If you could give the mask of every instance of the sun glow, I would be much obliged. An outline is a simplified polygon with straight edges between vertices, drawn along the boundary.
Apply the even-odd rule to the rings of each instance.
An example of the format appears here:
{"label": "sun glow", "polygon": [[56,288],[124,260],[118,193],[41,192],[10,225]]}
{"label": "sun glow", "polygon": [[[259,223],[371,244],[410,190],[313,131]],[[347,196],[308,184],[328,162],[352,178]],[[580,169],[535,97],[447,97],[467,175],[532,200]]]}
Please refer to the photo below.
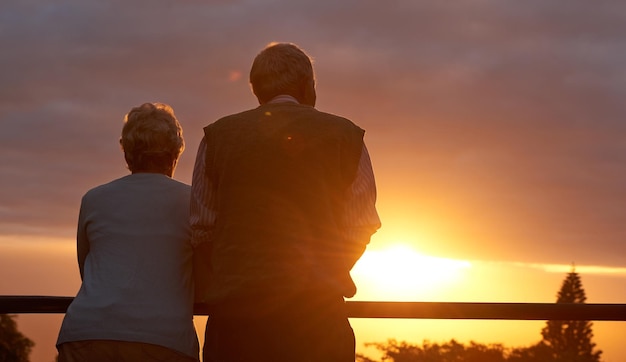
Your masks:
{"label": "sun glow", "polygon": [[409,246],[404,244],[399,244],[380,250],[367,250],[352,270],[352,274],[360,288],[358,297],[381,300],[423,300],[437,297],[432,293],[450,286],[453,282],[459,282],[463,274],[463,270],[471,267],[471,263],[467,261],[442,258],[420,254]]}

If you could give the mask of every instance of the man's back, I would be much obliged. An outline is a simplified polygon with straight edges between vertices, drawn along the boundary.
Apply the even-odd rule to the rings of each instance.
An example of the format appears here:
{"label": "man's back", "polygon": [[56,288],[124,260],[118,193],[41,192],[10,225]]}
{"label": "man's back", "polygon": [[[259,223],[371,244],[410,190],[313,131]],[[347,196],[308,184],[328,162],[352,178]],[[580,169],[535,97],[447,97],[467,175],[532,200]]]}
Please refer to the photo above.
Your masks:
{"label": "man's back", "polygon": [[[314,287],[327,289],[346,273],[336,262],[342,259],[342,229],[345,224],[341,214],[348,188],[355,177],[362,147],[363,131],[346,119],[320,112],[311,107],[292,103],[265,104],[253,110],[226,117],[205,128],[207,146],[206,167],[215,189],[215,209],[218,215],[213,231],[213,277],[209,301],[270,293],[274,294]],[[341,290],[336,290],[337,295],[343,295]]]}

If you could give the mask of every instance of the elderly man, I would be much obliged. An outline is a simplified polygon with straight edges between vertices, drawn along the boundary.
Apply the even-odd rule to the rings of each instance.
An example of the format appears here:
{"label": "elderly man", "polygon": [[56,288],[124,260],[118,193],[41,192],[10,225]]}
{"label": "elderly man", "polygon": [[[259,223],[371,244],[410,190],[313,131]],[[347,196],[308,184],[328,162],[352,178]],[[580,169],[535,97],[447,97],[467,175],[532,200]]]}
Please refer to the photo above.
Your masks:
{"label": "elderly man", "polygon": [[315,79],[311,60],[303,50],[291,43],[273,43],[260,52],[254,60],[250,73],[250,83],[260,105],[256,108],[222,118],[204,128],[204,136],[199,147],[192,182],[191,218],[196,286],[196,300],[211,304],[212,311],[206,327],[203,361],[268,361],[353,362],[355,357],[354,334],[346,315],[344,297],[353,297],[357,288],[348,273],[364,251],[372,235],[381,225],[375,208],[376,188],[370,159],[363,140],[364,131],[349,120],[314,108],[316,100]]}

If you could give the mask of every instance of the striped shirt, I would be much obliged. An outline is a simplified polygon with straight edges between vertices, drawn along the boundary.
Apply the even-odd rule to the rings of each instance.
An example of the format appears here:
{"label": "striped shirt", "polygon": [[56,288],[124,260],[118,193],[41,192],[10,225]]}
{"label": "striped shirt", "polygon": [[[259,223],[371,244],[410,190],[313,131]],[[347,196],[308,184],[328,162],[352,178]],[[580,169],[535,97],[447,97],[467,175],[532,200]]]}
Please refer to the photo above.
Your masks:
{"label": "striped shirt", "polygon": [[[376,186],[370,156],[364,143],[362,150],[356,176],[348,191],[343,217],[345,228],[344,232],[347,239],[365,245],[369,242],[370,237],[381,225],[375,205],[376,199]],[[211,234],[216,218],[215,198],[213,192],[212,181],[207,177],[205,157],[207,144],[204,136],[198,149],[193,173],[191,195],[190,220],[192,231],[192,243],[194,247],[211,240]],[[295,98],[288,96],[278,96],[269,103],[288,102],[294,102]]]}

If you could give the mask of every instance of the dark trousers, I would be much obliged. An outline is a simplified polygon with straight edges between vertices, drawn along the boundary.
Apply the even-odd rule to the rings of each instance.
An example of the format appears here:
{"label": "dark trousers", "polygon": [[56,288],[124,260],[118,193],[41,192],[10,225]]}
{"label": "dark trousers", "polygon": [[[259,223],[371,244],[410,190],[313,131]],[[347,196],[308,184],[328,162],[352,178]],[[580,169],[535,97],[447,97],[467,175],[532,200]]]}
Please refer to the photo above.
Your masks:
{"label": "dark trousers", "polygon": [[134,362],[138,361],[163,362],[197,362],[198,359],[187,356],[181,353],[162,346],[138,342],[134,342],[111,340],[84,340],[86,341],[67,342],[58,346],[59,355],[58,362]]}
{"label": "dark trousers", "polygon": [[249,312],[256,306],[248,302],[244,305],[240,303],[225,305],[209,317],[206,327],[203,354],[203,362],[355,362],[355,336],[345,313],[345,303],[343,298],[315,298],[307,300],[299,299],[276,304],[279,308],[274,308],[269,312],[259,313]]}

